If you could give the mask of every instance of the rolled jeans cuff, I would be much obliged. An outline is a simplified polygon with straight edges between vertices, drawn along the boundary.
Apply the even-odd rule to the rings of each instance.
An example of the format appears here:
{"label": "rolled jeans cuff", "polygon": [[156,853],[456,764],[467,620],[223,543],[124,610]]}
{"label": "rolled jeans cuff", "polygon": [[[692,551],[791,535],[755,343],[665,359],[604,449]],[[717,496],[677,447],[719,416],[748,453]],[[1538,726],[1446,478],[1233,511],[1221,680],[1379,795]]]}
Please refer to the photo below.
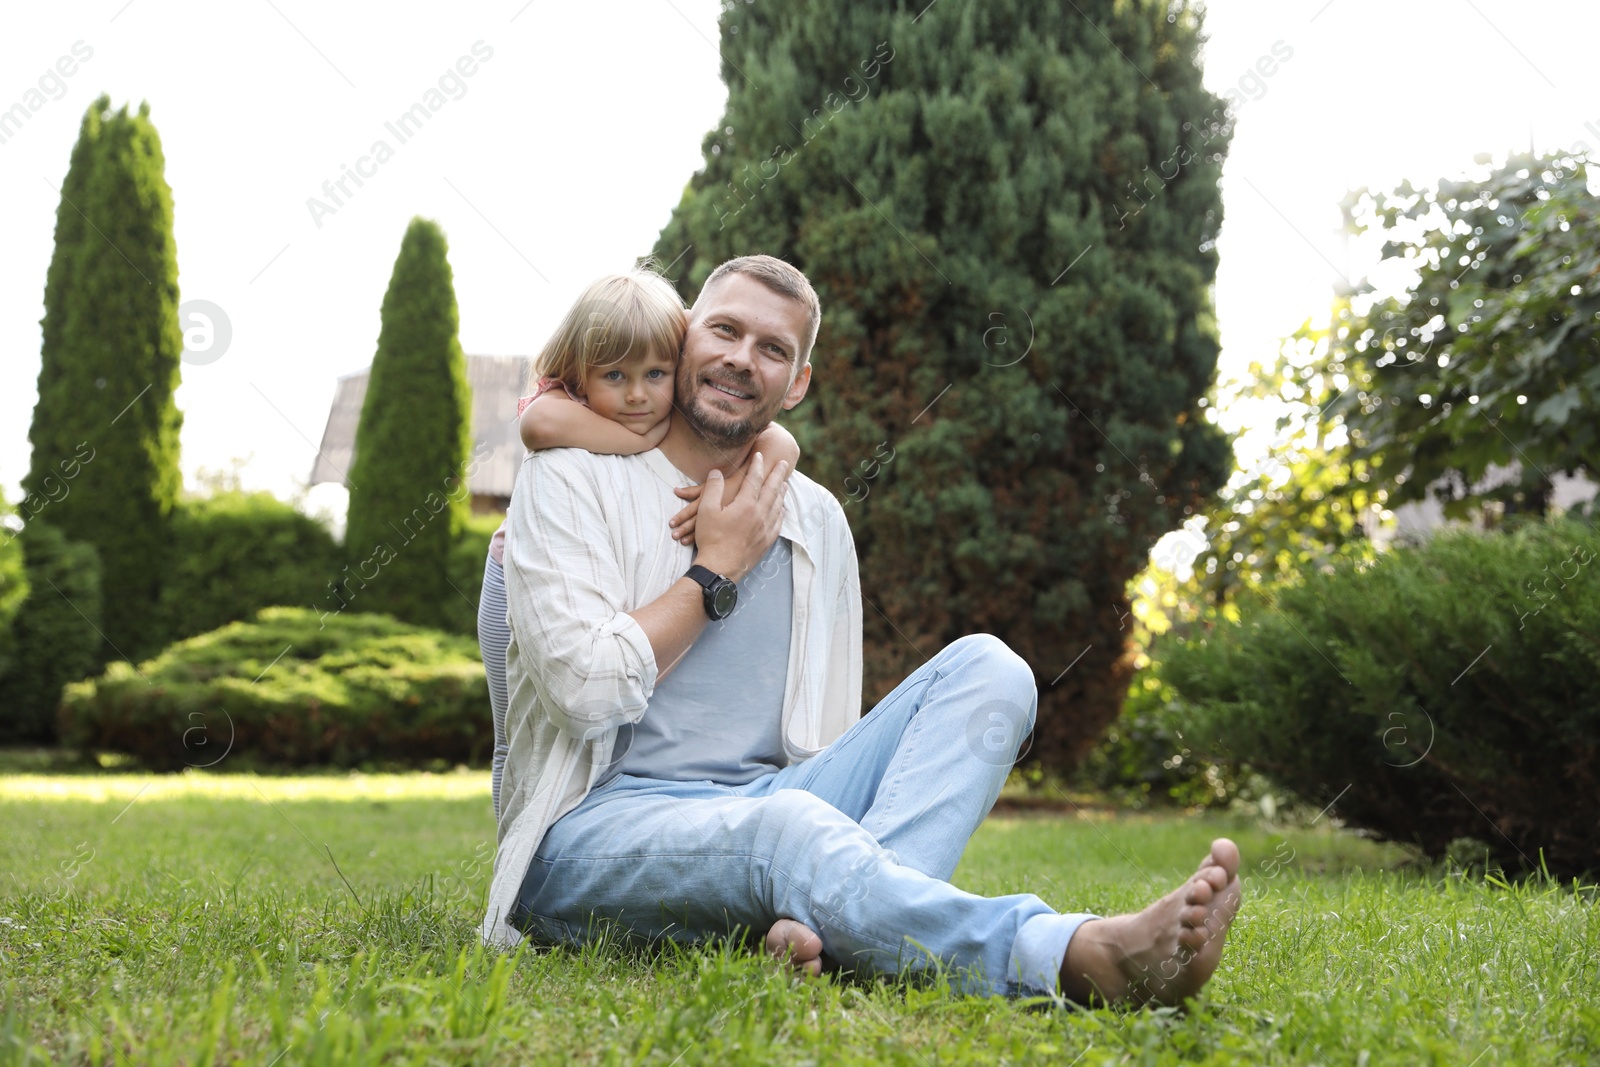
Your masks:
{"label": "rolled jeans cuff", "polygon": [[1093,914],[1065,914],[1047,913],[1033,916],[1024,922],[1014,939],[1008,966],[1008,974],[1016,989],[1016,994],[1024,996],[1060,996],[1060,974],[1069,942],[1083,922],[1100,917]]}

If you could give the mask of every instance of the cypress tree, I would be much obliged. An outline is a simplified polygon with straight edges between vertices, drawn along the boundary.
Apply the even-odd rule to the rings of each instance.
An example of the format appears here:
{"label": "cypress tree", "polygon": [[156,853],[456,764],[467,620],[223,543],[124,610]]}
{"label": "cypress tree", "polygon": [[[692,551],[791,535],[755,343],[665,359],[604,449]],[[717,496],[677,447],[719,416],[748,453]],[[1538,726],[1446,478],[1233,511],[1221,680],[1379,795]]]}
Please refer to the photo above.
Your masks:
{"label": "cypress tree", "polygon": [[60,191],[53,254],[47,270],[44,301],[46,313],[41,321],[42,339],[38,394],[31,437],[36,443],[28,481],[40,481],[51,472],[48,460],[40,456],[37,441],[53,427],[65,429],[72,419],[71,396],[52,388],[61,375],[64,357],[64,337],[67,314],[67,293],[76,277],[77,260],[85,233],[90,233],[80,208],[87,200],[88,180],[103,114],[110,110],[110,98],[103,94],[85,112]]}
{"label": "cypress tree", "polygon": [[824,304],[810,397],[785,420],[804,448],[803,469],[842,496],[857,544],[865,599],[866,695],[875,700],[947,642],[972,631],[996,633],[1033,666],[1042,698],[1032,755],[1057,768],[1075,763],[1118,712],[1132,671],[1126,588],[1160,535],[1177,527],[1222,484],[1231,459],[1225,438],[1202,415],[1218,352],[1209,296],[1222,209],[1217,179],[1232,129],[1221,101],[1201,87],[1201,16],[1192,4],[1162,0],[1081,0],[1074,8],[1037,0],[961,5],[817,0],[796,5],[726,5],[721,24],[727,111],[704,141],[704,160],[652,251],[661,263],[678,263],[680,290],[690,299],[720,260],[759,251],[783,257],[807,273]]}
{"label": "cypress tree", "polygon": [[104,645],[95,659],[124,655],[136,659],[155,650],[160,641],[151,624],[164,561],[170,515],[181,487],[178,458],[181,418],[174,401],[182,352],[171,192],[165,180],[163,151],[146,102],[131,116],[126,106],[114,114],[104,95],[86,113],[58,207],[56,249],[48,269],[38,398],[30,431],[32,462],[24,481],[24,518],[53,525],[71,542],[85,542],[96,550],[101,566]]}
{"label": "cypress tree", "polygon": [[451,545],[465,525],[470,503],[466,462],[470,444],[470,394],[458,332],[458,312],[445,236],[436,223],[415,217],[406,231],[382,305],[381,328],[357,432],[345,546],[350,561],[333,590],[334,608],[388,613],[414,625],[443,626],[447,617],[446,599],[460,595],[450,587],[447,568]]}

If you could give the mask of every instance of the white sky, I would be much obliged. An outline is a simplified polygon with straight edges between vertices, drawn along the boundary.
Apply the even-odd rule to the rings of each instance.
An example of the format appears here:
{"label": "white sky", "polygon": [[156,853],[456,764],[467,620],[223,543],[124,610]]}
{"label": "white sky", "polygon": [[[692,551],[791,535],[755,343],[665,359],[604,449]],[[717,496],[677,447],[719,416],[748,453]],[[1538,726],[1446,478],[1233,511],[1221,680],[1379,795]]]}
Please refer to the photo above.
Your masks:
{"label": "white sky", "polygon": [[[246,457],[245,484],[290,496],[309,474],[337,377],[368,365],[376,345],[381,300],[406,222],[416,213],[439,221],[450,239],[464,350],[476,354],[531,354],[584,283],[647,252],[700,161],[700,139],[720,116],[726,93],[718,78],[716,0],[334,5],[310,0],[239,0],[226,4],[158,0],[13,6],[0,45],[0,111],[16,103],[79,40],[94,54],[0,151],[0,200],[7,212],[0,289],[0,489],[13,504],[27,463],[44,288],[60,185],[83,110],[104,89],[116,105],[150,100],[174,194],[182,300],[207,299],[228,313],[234,337],[221,359],[182,371],[184,473]],[[1306,317],[1325,316],[1335,280],[1365,271],[1339,236],[1337,204],[1347,188],[1460,175],[1476,153],[1600,143],[1600,95],[1592,91],[1600,7],[1591,0],[1212,0],[1206,81],[1219,95],[1243,80],[1247,96],[1223,179],[1226,211],[1217,294],[1226,373],[1263,359]],[[494,53],[408,144],[384,130],[480,40]],[[381,136],[396,153],[318,228],[305,204]],[[1254,85],[1250,71],[1280,40],[1294,54]],[[310,502],[342,512],[342,489],[320,487]]]}

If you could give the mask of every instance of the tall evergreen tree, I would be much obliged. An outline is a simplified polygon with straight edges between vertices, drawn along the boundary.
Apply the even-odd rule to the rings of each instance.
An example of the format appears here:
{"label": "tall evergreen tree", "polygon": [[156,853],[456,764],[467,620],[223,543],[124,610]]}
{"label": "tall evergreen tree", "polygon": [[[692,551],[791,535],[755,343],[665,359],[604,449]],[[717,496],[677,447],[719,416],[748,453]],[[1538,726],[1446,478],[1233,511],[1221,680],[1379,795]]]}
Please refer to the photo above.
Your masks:
{"label": "tall evergreen tree", "polygon": [[[46,313],[41,321],[42,341],[37,403],[34,414],[34,428],[29,436],[36,441],[53,427],[66,429],[72,418],[71,396],[53,387],[60,378],[65,360],[65,327],[68,311],[67,293],[76,279],[78,258],[85,234],[92,236],[80,207],[87,202],[87,187],[103,116],[110,108],[109,96],[103,95],[92,104],[81,120],[79,137],[72,150],[68,170],[60,188],[61,200],[58,206],[53,254],[47,270],[44,300]],[[49,460],[41,456],[36,442],[29,479],[38,481],[51,472]]]}
{"label": "tall evergreen tree", "polygon": [[1125,587],[1157,539],[1199,508],[1224,480],[1230,457],[1225,437],[1202,416],[1219,351],[1209,298],[1222,210],[1217,178],[1232,130],[1221,101],[1200,85],[1201,14],[1184,0],[1082,0],[1073,7],[1037,0],[958,5],[849,0],[816,0],[796,5],[728,5],[721,20],[727,111],[704,141],[704,168],[695,174],[653,250],[660,262],[678,264],[681,291],[691,298],[720,260],[759,251],[781,256],[807,272],[824,304],[810,397],[787,421],[806,451],[805,469],[844,497],[859,551],[866,615],[867,697],[878,697],[950,639],[979,630],[1000,635],[1035,668],[1042,700],[1032,755],[1058,767],[1073,764],[1118,712],[1131,671]]}
{"label": "tall evergreen tree", "polygon": [[165,180],[162,147],[145,102],[136,114],[110,111],[109,97],[101,96],[85,116],[58,207],[57,246],[47,274],[39,394],[30,431],[32,461],[22,486],[33,500],[48,500],[36,519],[58,528],[69,540],[92,544],[101,562],[105,646],[98,657],[148,655],[159,638],[149,626],[163,568],[170,514],[182,486],[178,463],[181,416],[174,403],[182,348],[171,191]]}
{"label": "tall evergreen tree", "polygon": [[388,613],[413,624],[442,626],[446,619],[446,599],[460,595],[450,587],[447,566],[451,543],[465,525],[471,499],[465,482],[470,441],[470,394],[458,332],[458,312],[445,236],[436,223],[416,217],[407,228],[382,306],[381,329],[357,433],[346,538],[346,552],[351,561],[337,585],[335,607]]}

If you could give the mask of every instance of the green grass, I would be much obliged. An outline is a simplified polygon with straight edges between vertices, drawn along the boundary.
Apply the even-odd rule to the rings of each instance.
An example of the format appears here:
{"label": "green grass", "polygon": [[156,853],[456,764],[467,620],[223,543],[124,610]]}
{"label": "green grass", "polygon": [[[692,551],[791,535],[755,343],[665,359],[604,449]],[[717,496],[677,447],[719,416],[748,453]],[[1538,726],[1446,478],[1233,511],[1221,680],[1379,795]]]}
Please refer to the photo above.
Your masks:
{"label": "green grass", "polygon": [[0,777],[5,858],[0,886],[0,1063],[517,1064],[958,1063],[1586,1063],[1600,1057],[1600,928],[1593,895],[1552,886],[1497,886],[1413,868],[1402,852],[1322,827],[1281,831],[1217,817],[992,818],[972,841],[955,881],[978,893],[1036,892],[1057,908],[1114,911],[1138,906],[1191,871],[1212,836],[1229,832],[1244,848],[1248,898],[1217,979],[1191,1013],[1043,1010],[1004,1000],[960,999],[905,983],[800,982],[734,947],[652,952],[612,944],[501,956],[478,949],[475,934],[493,846],[484,774],[283,778],[23,775]]}

